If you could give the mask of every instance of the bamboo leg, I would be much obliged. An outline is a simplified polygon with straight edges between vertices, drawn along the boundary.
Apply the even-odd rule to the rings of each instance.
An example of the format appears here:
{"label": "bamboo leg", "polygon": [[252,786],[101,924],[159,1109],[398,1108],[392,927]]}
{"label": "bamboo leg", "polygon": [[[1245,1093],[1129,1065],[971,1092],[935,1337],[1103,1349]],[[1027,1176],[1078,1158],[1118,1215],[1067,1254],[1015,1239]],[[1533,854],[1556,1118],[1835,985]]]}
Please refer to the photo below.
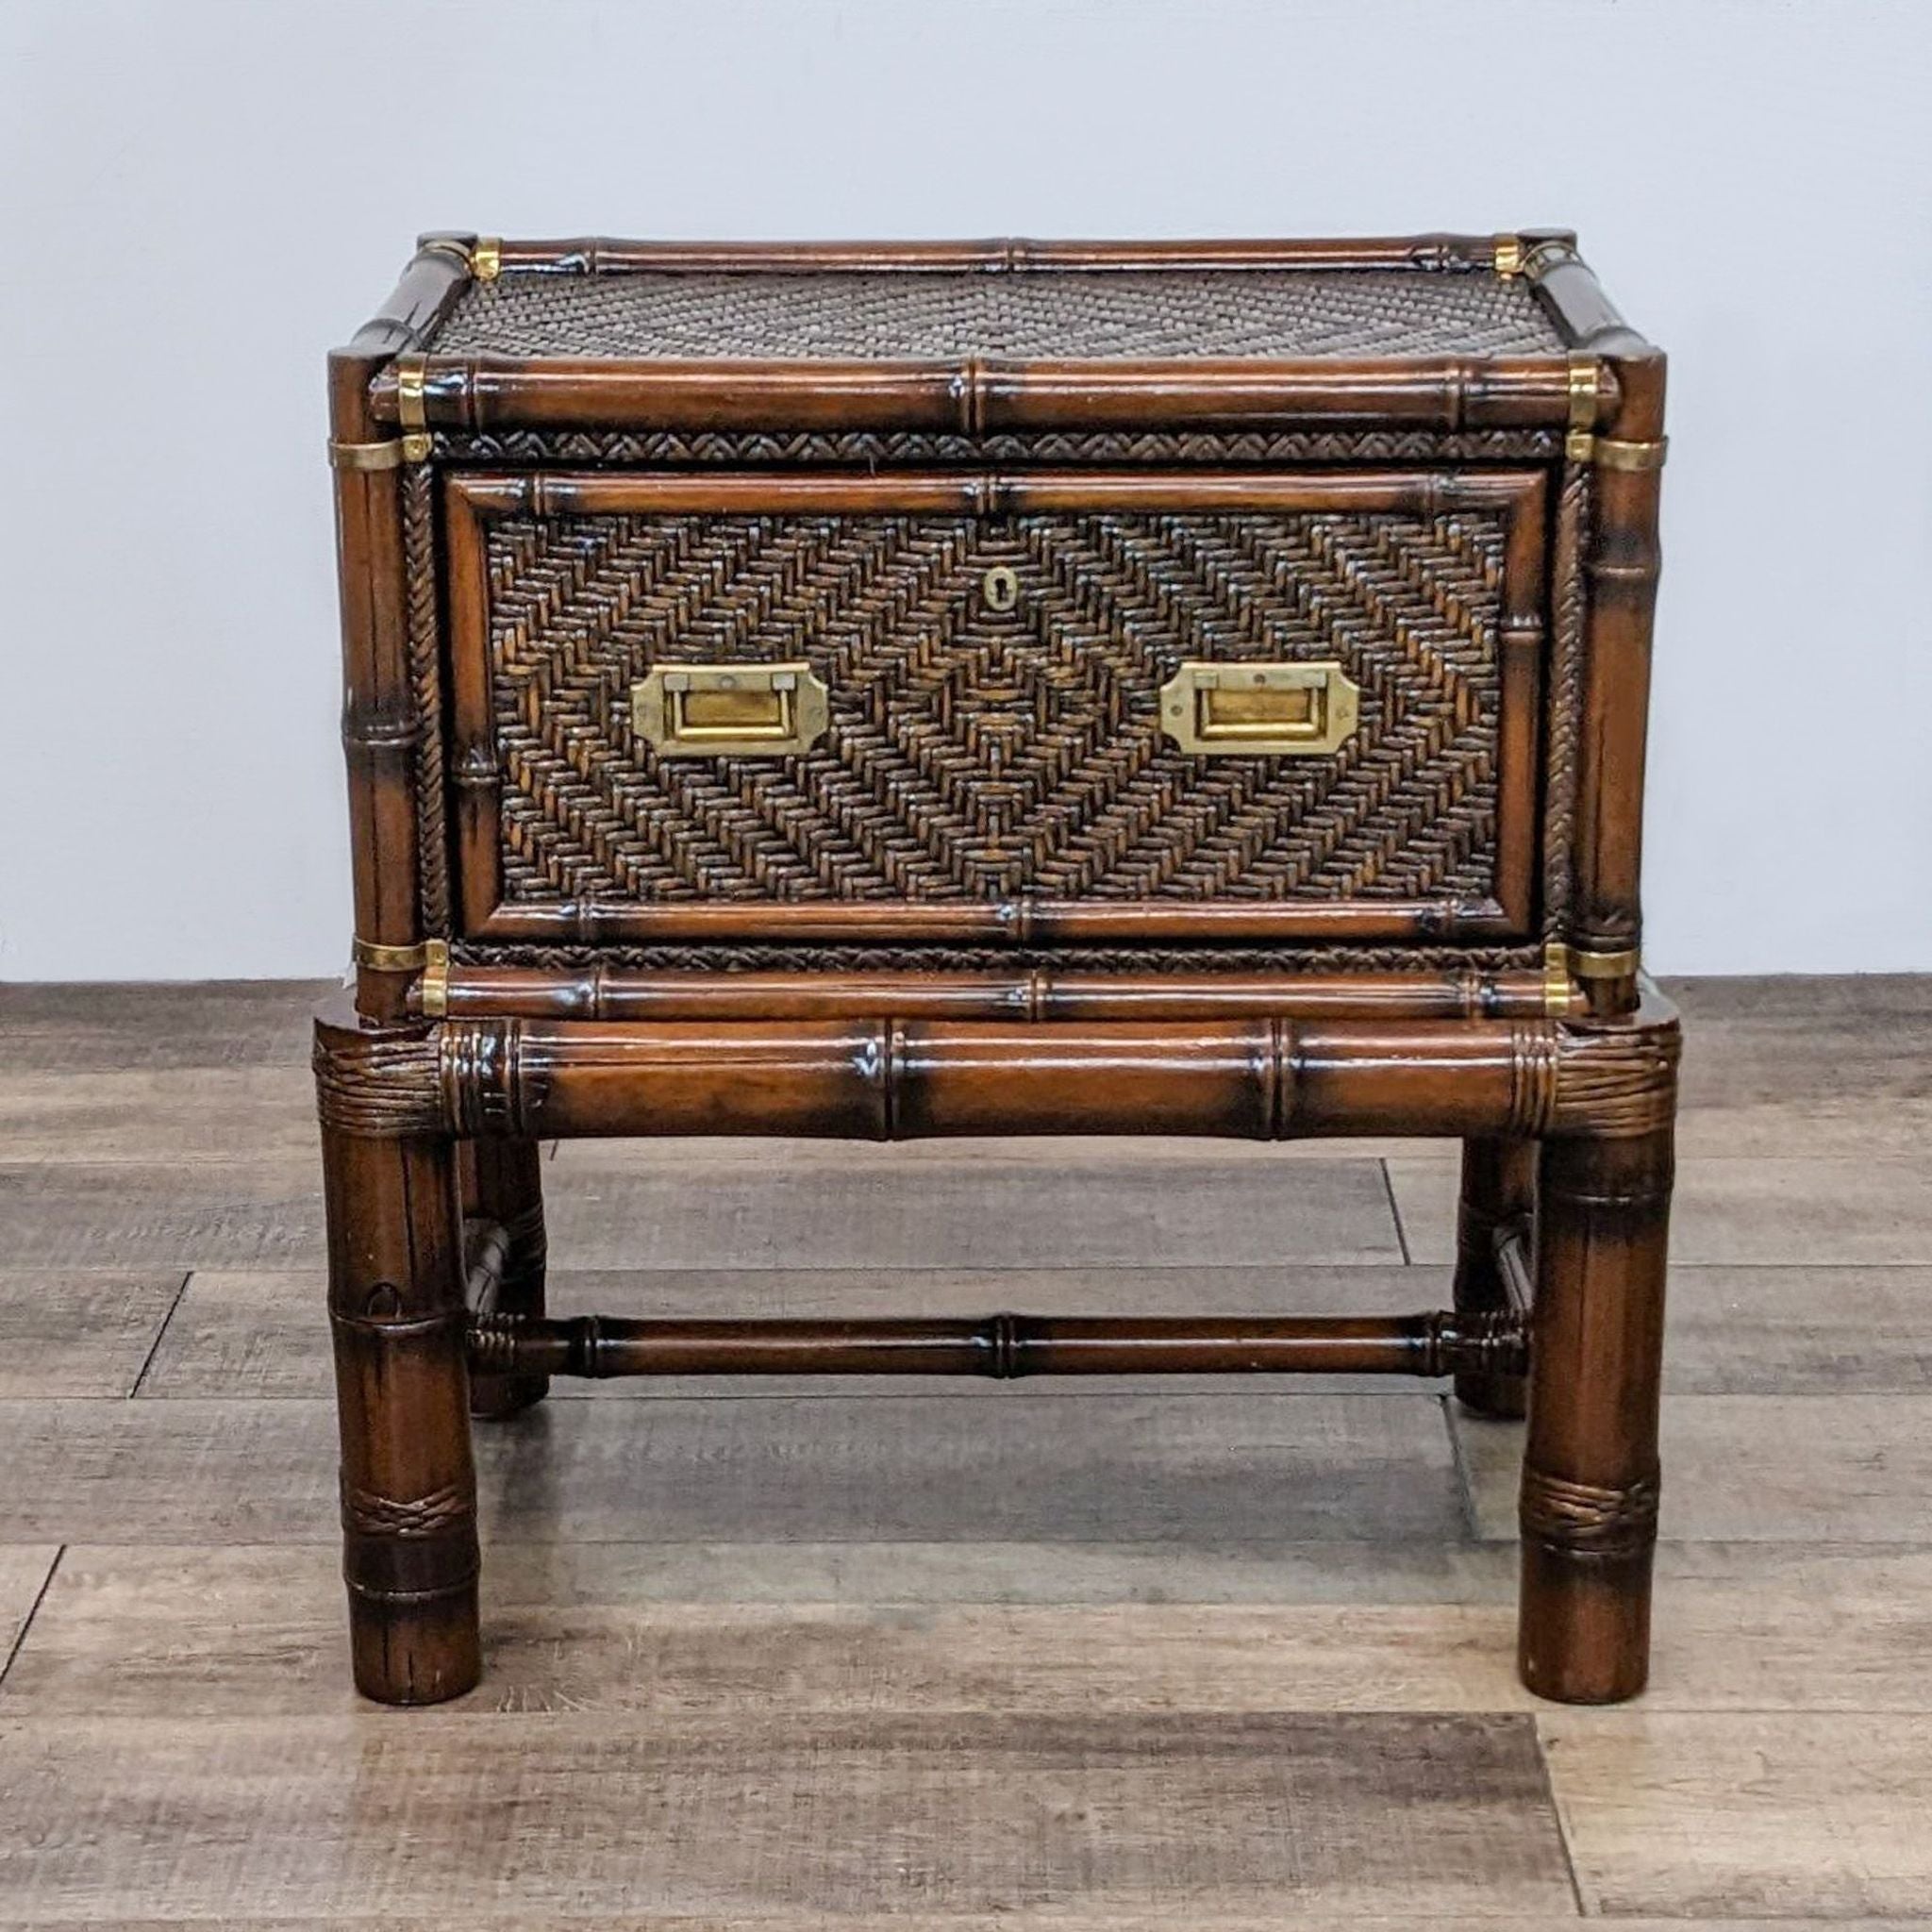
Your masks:
{"label": "bamboo leg", "polygon": [[1570,1704],[1614,1702],[1640,1692],[1647,1676],[1651,1577],[1658,1491],[1657,1425],[1668,1213],[1673,1169],[1671,1133],[1667,1128],[1619,1139],[1554,1139],[1543,1144],[1539,1175],[1537,1294],[1534,1313],[1528,1431],[1521,1506],[1523,1541],[1519,1667],[1524,1685],[1541,1695]]}
{"label": "bamboo leg", "polygon": [[[1498,1269],[1494,1240],[1499,1227],[1529,1217],[1534,1208],[1538,1147],[1531,1141],[1473,1138],[1463,1142],[1454,1306],[1459,1316],[1505,1310],[1511,1306]],[[1472,1412],[1497,1419],[1521,1420],[1526,1409],[1526,1383],[1522,1377],[1465,1371],[1455,1375],[1455,1395]]]}
{"label": "bamboo leg", "polygon": [[341,1443],[341,1506],[355,1681],[363,1694],[384,1703],[426,1705],[472,1689],[479,1675],[475,1486],[470,1441],[458,1197],[453,1142],[423,1135],[364,1136],[325,1124],[323,1141],[328,1224],[330,1287]]}
{"label": "bamboo leg", "polygon": [[[546,1250],[540,1144],[531,1141],[491,1140],[464,1143],[462,1160],[466,1212],[504,1226],[509,1246],[501,1277],[488,1306],[475,1311],[540,1318],[544,1315]],[[548,1375],[472,1374],[470,1409],[475,1418],[504,1419],[541,1401],[549,1387]]]}

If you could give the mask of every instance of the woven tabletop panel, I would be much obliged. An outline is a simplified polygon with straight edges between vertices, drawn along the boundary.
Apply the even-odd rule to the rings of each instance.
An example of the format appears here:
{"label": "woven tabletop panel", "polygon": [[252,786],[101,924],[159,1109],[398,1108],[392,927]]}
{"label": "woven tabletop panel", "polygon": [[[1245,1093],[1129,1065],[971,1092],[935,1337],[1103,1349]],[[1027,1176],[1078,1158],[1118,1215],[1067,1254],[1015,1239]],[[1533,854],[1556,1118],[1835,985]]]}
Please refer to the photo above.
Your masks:
{"label": "woven tabletop panel", "polygon": [[1560,355],[1566,345],[1526,283],[1484,273],[1277,270],[1122,272],[1072,270],[1019,274],[974,272],[631,272],[589,275],[514,272],[471,285],[428,344],[431,353],[546,357],[904,359],[1252,358]]}

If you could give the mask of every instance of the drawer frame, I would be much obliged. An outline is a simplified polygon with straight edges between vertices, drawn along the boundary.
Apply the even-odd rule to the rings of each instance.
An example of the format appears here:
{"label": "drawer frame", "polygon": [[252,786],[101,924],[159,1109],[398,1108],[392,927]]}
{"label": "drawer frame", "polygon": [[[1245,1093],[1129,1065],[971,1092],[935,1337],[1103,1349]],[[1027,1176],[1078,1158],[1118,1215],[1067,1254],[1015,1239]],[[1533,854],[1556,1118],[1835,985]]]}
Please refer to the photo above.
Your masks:
{"label": "drawer frame", "polygon": [[[1537,469],[1474,471],[1350,470],[1313,473],[974,471],[865,476],[823,473],[457,472],[442,491],[450,643],[449,769],[457,778],[453,899],[457,935],[473,942],[557,942],[601,946],[673,941],[839,944],[965,942],[1002,948],[1093,944],[1362,942],[1495,945],[1534,940],[1545,612],[1546,478]],[[996,902],[505,902],[500,878],[499,768],[491,664],[486,524],[515,515],[948,515],[982,517],[1113,511],[1440,514],[1476,509],[1499,514],[1507,534],[1498,619],[1497,820],[1493,895],[1477,900],[1063,901],[1029,896]]]}

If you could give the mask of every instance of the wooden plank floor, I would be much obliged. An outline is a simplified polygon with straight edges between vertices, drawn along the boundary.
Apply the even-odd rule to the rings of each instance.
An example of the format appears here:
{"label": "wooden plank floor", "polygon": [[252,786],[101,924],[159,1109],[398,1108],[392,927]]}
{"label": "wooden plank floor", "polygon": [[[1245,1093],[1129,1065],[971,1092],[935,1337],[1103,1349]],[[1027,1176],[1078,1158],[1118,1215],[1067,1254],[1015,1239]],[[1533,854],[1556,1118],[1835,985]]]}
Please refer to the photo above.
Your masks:
{"label": "wooden plank floor", "polygon": [[[1622,1922],[1903,1925],[1932,1907],[1932,980],[1692,983],[1666,1421],[1667,1482],[1653,1690],[1616,1712],[1537,1707],[1511,1674],[1515,1428],[1460,1418],[1429,1384],[1212,1381],[563,1384],[543,1409],[480,1434],[489,1676],[474,1696],[434,1713],[383,1713],[348,1693],[333,1525],[334,1467],[302,986],[0,989],[0,1924],[522,1926],[1155,1929]],[[854,1149],[813,1143],[595,1144],[559,1149],[549,1167],[558,1307],[649,1313],[1418,1308],[1445,1298],[1456,1179],[1452,1145],[1074,1141]]]}

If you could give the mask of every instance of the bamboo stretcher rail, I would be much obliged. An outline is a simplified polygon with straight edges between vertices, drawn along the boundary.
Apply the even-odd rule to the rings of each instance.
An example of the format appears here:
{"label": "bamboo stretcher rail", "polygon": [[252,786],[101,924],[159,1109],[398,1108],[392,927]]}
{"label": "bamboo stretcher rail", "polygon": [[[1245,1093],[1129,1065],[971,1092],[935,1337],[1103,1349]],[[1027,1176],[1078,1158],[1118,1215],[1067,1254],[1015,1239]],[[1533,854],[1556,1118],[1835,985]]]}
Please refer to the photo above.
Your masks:
{"label": "bamboo stretcher rail", "polygon": [[696,1374],[956,1374],[1008,1379],[1038,1374],[1379,1373],[1435,1378],[1459,1373],[1524,1374],[1527,1366],[1526,1325],[1518,1313],[1470,1315],[1433,1311],[1401,1317],[1042,1317],[1005,1312],[982,1318],[681,1320],[583,1316],[562,1320],[481,1313],[471,1318],[468,1343],[472,1371],[491,1374],[558,1374],[591,1377]]}

